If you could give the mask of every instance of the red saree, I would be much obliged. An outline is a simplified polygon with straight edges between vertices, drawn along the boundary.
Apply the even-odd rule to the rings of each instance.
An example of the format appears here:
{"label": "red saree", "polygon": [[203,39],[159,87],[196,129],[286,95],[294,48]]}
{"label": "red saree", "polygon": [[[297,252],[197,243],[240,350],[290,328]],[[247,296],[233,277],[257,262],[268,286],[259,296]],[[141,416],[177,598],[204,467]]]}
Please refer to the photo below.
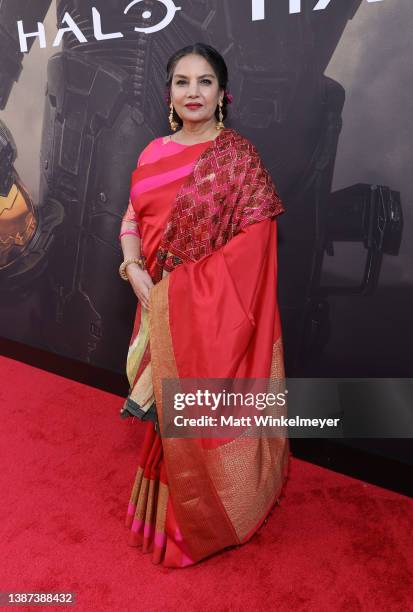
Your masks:
{"label": "red saree", "polygon": [[234,130],[225,127],[214,141],[188,146],[156,139],[144,151],[132,176],[131,199],[125,218],[135,219],[142,239],[141,251],[147,257],[148,269],[155,284],[151,290],[149,313],[138,305],[126,366],[131,389],[128,400],[145,411],[155,401],[161,434],[155,432],[153,422],[148,425],[126,519],[131,545],[142,545],[143,551],[152,553],[152,561],[170,567],[190,565],[224,548],[244,543],[256,532],[278,500],[287,475],[289,452],[288,440],[284,437],[273,438],[189,439],[162,437],[163,412],[162,397],[162,380],[188,378],[257,378],[280,379],[284,377],[282,340],[277,299],[277,227],[275,217],[284,210],[271,178],[265,169],[254,146]]}

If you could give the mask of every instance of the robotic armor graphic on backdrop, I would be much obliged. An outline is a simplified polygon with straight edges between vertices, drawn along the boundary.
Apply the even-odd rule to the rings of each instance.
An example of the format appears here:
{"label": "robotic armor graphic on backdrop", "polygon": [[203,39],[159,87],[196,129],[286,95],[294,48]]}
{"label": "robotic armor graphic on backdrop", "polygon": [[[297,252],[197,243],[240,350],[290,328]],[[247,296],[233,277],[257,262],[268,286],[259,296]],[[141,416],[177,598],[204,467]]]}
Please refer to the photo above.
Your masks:
{"label": "robotic armor graphic on backdrop", "polygon": [[[228,65],[234,99],[228,122],[256,144],[288,208],[280,220],[279,295],[285,342],[287,375],[297,375],[314,352],[321,351],[328,336],[328,293],[369,292],[377,286],[382,253],[398,254],[403,220],[398,194],[383,186],[356,185],[332,194],[331,187],[344,98],[342,85],[322,75],[348,22],[354,15],[362,0],[334,3],[321,13],[304,7],[300,16],[267,9],[265,21],[251,21],[251,2],[245,0],[245,11],[239,11],[243,0],[180,0],[180,10],[168,26],[153,34],[135,31],[135,27],[146,29],[165,19],[165,4],[155,0],[137,3],[124,15],[124,2],[117,0],[57,0],[57,24],[69,13],[89,42],[81,44],[72,33],[64,33],[62,50],[49,59],[40,158],[41,170],[39,203],[34,203],[14,167],[17,151],[11,134],[3,123],[0,128],[0,277],[8,314],[2,318],[2,335],[7,336],[9,328],[22,330],[18,340],[122,373],[137,298],[117,274],[121,253],[118,237],[121,218],[127,207],[131,174],[140,151],[152,138],[169,132],[163,86],[166,61],[175,50],[198,40],[220,49]],[[23,2],[4,0],[0,6],[0,107],[5,109],[13,83],[19,79],[22,63],[16,23],[22,19],[26,32],[34,32],[49,10],[50,0]],[[363,284],[354,288],[319,287],[324,253],[332,254],[335,240],[351,240],[363,243],[368,253]],[[97,41],[93,34],[92,7],[96,7],[109,32],[122,32],[124,37]]]}

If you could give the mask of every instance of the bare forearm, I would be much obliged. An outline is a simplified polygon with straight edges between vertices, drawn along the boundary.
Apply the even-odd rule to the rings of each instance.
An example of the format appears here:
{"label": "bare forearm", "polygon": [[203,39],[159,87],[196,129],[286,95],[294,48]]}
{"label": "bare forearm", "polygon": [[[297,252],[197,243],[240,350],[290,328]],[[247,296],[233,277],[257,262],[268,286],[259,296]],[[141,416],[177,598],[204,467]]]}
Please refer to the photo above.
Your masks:
{"label": "bare forearm", "polygon": [[139,237],[132,234],[126,234],[121,237],[121,246],[123,253],[124,259],[136,258],[140,258],[140,243],[141,241]]}
{"label": "bare forearm", "polygon": [[140,257],[140,234],[136,220],[129,218],[129,220],[125,214],[121,224],[119,236],[124,257],[124,259],[135,258]]}
{"label": "bare forearm", "polygon": [[[125,273],[129,280],[136,295],[144,307],[149,309],[149,290],[153,285],[152,280],[147,270],[142,268],[142,262],[131,262],[126,264]],[[124,261],[138,259],[141,257],[141,240],[136,221],[133,221],[124,219],[121,227],[120,238],[121,246],[123,253]]]}

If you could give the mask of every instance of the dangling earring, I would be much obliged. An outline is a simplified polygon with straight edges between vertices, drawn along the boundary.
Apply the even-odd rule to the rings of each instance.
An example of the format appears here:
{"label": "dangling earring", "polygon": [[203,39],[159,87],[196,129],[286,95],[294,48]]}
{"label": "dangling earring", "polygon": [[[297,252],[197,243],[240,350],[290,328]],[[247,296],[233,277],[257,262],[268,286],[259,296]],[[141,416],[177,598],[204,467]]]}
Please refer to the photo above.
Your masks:
{"label": "dangling earring", "polygon": [[169,121],[171,129],[171,130],[176,131],[179,126],[179,124],[174,120],[173,116],[174,108],[171,100],[170,104],[170,108]]}
{"label": "dangling earring", "polygon": [[216,125],[216,129],[219,130],[223,129],[225,127],[223,121],[222,105],[223,106],[221,99],[219,102],[219,121]]}

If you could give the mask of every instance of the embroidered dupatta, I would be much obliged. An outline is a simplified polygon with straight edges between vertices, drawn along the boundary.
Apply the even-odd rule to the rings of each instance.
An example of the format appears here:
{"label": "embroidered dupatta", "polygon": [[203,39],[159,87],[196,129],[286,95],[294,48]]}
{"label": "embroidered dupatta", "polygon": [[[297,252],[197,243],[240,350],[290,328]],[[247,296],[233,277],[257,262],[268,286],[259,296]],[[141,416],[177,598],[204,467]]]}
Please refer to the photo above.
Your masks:
{"label": "embroidered dupatta", "polygon": [[[157,253],[148,313],[143,308],[140,326],[140,358],[146,360],[146,376],[134,377],[140,366],[133,351],[128,355],[130,380],[135,381],[129,397],[146,397],[146,402],[139,405],[145,412],[154,398],[161,431],[163,426],[162,380],[167,379],[194,378],[255,378],[282,379],[284,375],[282,339],[277,299],[277,227],[275,218],[284,208],[275,187],[254,146],[234,130],[226,127],[198,159],[193,170],[177,194]],[[176,517],[193,560],[197,561],[225,547],[246,542],[261,524],[279,496],[287,472],[289,448],[286,437],[273,438],[240,436],[235,439],[216,440],[161,438],[166,469]]]}

